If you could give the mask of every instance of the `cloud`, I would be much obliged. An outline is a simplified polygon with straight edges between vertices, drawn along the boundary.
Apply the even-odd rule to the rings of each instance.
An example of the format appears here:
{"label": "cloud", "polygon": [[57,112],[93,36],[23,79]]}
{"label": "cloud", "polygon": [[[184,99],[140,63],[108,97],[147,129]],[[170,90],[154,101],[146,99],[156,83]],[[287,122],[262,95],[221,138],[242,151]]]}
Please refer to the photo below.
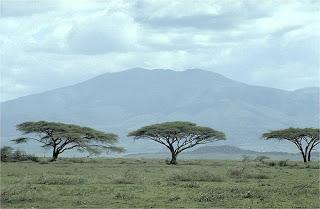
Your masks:
{"label": "cloud", "polygon": [[114,0],[107,1],[81,0],[76,1],[50,0],[37,1],[33,0],[1,0],[0,43],[1,101],[28,94],[35,93],[79,82],[106,72],[114,72],[134,67],[175,69],[200,68],[217,72],[246,83],[288,89],[319,85],[319,25],[319,1],[265,1],[259,2],[251,0],[242,1],[234,0],[183,0],[179,1],[159,0],[136,1]]}
{"label": "cloud", "polygon": [[133,20],[133,19],[124,14],[116,13],[117,14],[110,15],[104,14],[95,18],[85,21],[80,24],[74,24],[68,36],[67,41],[69,46],[74,53],[93,54],[99,54],[113,52],[127,52],[134,51],[137,46],[137,38],[139,27]]}
{"label": "cloud", "polygon": [[1,16],[4,17],[26,16],[33,15],[33,14],[49,12],[50,11],[56,9],[57,5],[55,1],[43,0],[45,1],[35,0],[1,0],[0,4],[1,8]]}
{"label": "cloud", "polygon": [[[257,6],[257,4],[252,1],[239,1],[241,4],[228,4],[227,2],[207,1],[186,1],[184,2],[180,1],[179,3],[175,4],[166,11],[157,12],[154,8],[155,14],[151,13],[152,9],[148,9],[150,11],[147,15],[143,12],[136,14],[136,20],[151,27],[158,28],[192,28],[202,30],[224,30],[235,29],[245,22],[253,20],[257,18],[262,18],[268,16],[267,8]],[[147,8],[149,7],[139,2],[137,8]],[[197,10],[194,8],[199,8],[199,3],[202,10]],[[148,4],[146,1],[144,4]]]}

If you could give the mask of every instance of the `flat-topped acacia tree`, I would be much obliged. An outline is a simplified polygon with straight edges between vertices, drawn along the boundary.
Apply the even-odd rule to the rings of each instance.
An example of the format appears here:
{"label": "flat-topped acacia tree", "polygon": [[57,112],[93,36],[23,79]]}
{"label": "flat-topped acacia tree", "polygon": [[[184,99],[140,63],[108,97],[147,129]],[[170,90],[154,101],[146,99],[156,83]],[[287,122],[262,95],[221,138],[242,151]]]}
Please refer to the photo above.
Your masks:
{"label": "flat-topped acacia tree", "polygon": [[224,140],[225,136],[223,132],[217,131],[211,128],[207,127],[202,127],[190,122],[177,121],[175,122],[166,122],[158,124],[149,125],[141,128],[128,134],[129,137],[134,137],[134,139],[146,139],[154,141],[163,145],[169,149],[171,153],[171,160],[169,164],[176,164],[178,154],[185,150],[196,146],[202,144],[204,144],[220,140]]}
{"label": "flat-topped acacia tree", "polygon": [[268,132],[263,134],[262,137],[267,140],[271,139],[286,140],[296,145],[302,155],[304,163],[305,162],[311,161],[311,153],[319,143],[319,129],[313,128],[287,128],[289,129],[276,130]]}
{"label": "flat-topped acacia tree", "polygon": [[67,150],[71,150],[86,151],[92,154],[100,154],[103,150],[108,151],[121,152],[125,150],[120,147],[114,146],[118,141],[118,136],[111,133],[107,133],[100,131],[87,127],[82,127],[77,125],[60,123],[56,122],[39,121],[37,122],[25,122],[17,125],[17,130],[21,131],[25,135],[29,135],[12,140],[17,143],[25,143],[31,140],[38,142],[42,145],[43,148],[52,148],[52,161],[57,160],[58,156]]}

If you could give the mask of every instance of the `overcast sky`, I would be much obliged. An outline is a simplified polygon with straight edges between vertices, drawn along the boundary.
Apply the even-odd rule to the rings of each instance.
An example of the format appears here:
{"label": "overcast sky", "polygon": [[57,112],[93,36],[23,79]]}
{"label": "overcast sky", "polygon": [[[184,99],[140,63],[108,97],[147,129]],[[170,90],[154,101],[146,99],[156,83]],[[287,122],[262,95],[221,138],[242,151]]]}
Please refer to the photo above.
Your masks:
{"label": "overcast sky", "polygon": [[76,83],[106,72],[114,72],[136,67],[182,70],[190,68],[199,68],[220,73],[230,78],[247,83],[291,90],[309,86],[319,86],[319,43],[320,23],[319,10],[320,0],[279,0],[275,1],[205,0],[155,0],[99,1],[89,0],[85,1],[77,0],[1,0],[0,39],[1,101]]}

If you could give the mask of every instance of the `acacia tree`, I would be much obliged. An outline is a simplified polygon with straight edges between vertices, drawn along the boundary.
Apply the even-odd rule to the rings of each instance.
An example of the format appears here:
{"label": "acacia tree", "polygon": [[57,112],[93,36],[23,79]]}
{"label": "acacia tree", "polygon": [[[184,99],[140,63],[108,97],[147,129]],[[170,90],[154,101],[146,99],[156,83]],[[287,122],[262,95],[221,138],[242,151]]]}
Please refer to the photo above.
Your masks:
{"label": "acacia tree", "polygon": [[189,122],[178,121],[174,122],[168,122],[146,126],[139,129],[130,133],[127,135],[136,139],[146,139],[154,141],[163,145],[169,149],[171,153],[171,159],[170,164],[176,164],[178,154],[185,150],[196,146],[202,144],[210,143],[211,142],[225,139],[224,133],[215,130],[211,128],[198,126],[196,124]]}
{"label": "acacia tree", "polygon": [[17,130],[21,131],[25,135],[29,135],[12,140],[17,143],[25,143],[31,140],[41,143],[43,148],[52,148],[52,161],[55,161],[59,155],[68,150],[75,149],[82,152],[86,151],[92,154],[100,154],[104,150],[108,151],[121,152],[125,150],[120,147],[114,146],[118,141],[118,136],[111,133],[107,133],[90,128],[86,127],[82,127],[77,125],[60,123],[56,122],[39,121],[37,122],[25,122],[17,125]]}
{"label": "acacia tree", "polygon": [[319,129],[313,128],[287,128],[289,129],[277,130],[271,131],[263,134],[262,137],[267,140],[271,139],[286,140],[295,144],[301,153],[304,162],[307,162],[311,160],[311,153],[319,143]]}

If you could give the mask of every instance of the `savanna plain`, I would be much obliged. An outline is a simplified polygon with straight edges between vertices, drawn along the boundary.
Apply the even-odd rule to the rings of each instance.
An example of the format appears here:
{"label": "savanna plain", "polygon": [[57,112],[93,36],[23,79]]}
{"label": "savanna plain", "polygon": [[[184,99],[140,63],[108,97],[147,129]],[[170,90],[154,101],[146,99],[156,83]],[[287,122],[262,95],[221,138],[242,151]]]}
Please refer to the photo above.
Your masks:
{"label": "savanna plain", "polygon": [[278,208],[319,208],[320,203],[319,196],[319,160],[306,164],[301,162],[282,160],[278,161],[270,160],[259,160],[244,159],[239,161],[223,160],[180,160],[177,165],[168,165],[164,160],[148,159],[102,158],[91,159],[81,158],[62,158],[54,163],[43,160],[39,162],[1,162],[1,208],[37,207],[42,208],[131,208],[135,207],[146,208],[179,208],[183,207],[194,208],[222,207],[227,208],[233,207]]}

